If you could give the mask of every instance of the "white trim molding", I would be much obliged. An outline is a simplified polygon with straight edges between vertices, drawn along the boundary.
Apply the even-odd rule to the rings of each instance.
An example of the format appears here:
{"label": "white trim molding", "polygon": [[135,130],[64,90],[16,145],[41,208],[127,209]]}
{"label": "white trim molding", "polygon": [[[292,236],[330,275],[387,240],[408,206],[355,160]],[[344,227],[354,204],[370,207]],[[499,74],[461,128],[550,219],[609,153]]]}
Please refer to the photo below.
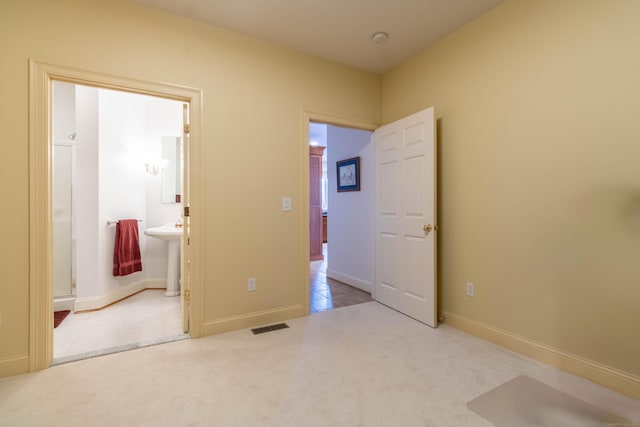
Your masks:
{"label": "white trim molding", "polygon": [[556,348],[529,339],[478,321],[472,320],[448,311],[443,311],[446,324],[526,356],[562,370],[584,378],[620,393],[640,400],[640,377]]}
{"label": "white trim molding", "polygon": [[326,272],[326,276],[369,293],[372,293],[373,288],[373,284],[371,282],[346,274],[327,268]]}
{"label": "white trim molding", "polygon": [[114,290],[106,294],[96,296],[80,298],[75,298],[74,311],[98,310],[129,297],[146,289],[155,289],[166,288],[166,281],[150,281],[142,280]]}

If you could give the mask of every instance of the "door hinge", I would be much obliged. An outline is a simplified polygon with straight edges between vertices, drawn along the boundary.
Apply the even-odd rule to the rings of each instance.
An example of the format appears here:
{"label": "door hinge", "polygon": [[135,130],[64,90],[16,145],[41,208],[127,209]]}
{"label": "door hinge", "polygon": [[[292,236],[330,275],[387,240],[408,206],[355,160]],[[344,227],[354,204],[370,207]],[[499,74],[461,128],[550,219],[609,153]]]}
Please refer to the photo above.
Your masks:
{"label": "door hinge", "polygon": [[186,303],[190,303],[191,301],[190,290],[184,290],[183,293],[184,300]]}
{"label": "door hinge", "polygon": [[189,217],[190,215],[190,211],[189,206],[185,206],[184,209],[184,217]]}
{"label": "door hinge", "polygon": [[183,133],[188,135],[190,132],[190,125],[188,124],[184,124],[183,131],[185,132]]}

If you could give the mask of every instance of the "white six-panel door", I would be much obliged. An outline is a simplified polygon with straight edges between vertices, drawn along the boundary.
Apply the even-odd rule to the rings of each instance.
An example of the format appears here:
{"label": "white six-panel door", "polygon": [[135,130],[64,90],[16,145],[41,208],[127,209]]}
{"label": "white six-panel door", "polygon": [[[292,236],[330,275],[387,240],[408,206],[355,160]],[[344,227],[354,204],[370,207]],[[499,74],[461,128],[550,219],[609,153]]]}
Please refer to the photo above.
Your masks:
{"label": "white six-panel door", "polygon": [[435,188],[436,159],[434,111],[433,107],[379,128],[373,135],[375,154],[375,217],[375,243],[376,247],[375,288],[375,300],[433,327],[437,327],[436,292],[436,219]]}

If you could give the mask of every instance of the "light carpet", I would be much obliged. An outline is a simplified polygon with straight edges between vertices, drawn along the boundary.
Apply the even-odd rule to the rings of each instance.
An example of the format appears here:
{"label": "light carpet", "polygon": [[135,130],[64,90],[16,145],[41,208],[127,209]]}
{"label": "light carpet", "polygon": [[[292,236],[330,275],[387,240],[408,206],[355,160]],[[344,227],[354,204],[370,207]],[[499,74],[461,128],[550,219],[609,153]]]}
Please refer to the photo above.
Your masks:
{"label": "light carpet", "polygon": [[324,426],[492,426],[489,422],[468,408],[466,403],[520,375],[527,375],[593,405],[629,419],[640,419],[640,402],[620,395],[587,381],[518,355],[446,325],[433,329],[374,302],[329,311],[286,321],[290,328],[257,335],[247,329],[200,339],[190,339],[64,364],[42,371],[0,380],[0,426]]}

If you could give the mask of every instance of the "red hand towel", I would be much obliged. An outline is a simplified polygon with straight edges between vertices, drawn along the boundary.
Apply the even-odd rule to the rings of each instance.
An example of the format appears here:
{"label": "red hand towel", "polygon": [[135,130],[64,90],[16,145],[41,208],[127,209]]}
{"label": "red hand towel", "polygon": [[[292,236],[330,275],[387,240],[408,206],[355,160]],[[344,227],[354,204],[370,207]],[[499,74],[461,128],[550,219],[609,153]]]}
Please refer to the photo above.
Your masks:
{"label": "red hand towel", "polygon": [[138,221],[135,219],[129,219],[125,220],[119,220],[116,226],[116,231],[114,249],[114,257],[113,276],[125,276],[142,270],[141,256],[140,251],[138,229]]}

